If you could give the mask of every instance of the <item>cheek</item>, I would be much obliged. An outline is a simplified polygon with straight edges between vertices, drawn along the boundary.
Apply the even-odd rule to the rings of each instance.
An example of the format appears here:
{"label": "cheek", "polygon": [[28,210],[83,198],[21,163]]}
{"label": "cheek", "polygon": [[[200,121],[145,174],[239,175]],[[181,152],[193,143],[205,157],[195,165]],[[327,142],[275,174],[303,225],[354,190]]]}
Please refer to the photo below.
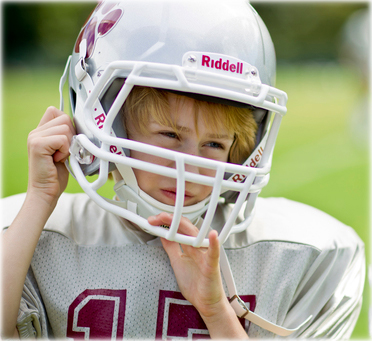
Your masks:
{"label": "cheek", "polygon": [[146,161],[146,158],[147,154],[143,153],[140,152],[135,150],[131,150],[130,153],[130,157],[135,159],[140,160]]}
{"label": "cheek", "polygon": [[200,186],[199,189],[198,194],[195,199],[196,199],[194,203],[195,204],[203,200],[209,196],[210,195],[211,195],[213,188],[209,186],[202,185],[198,185]]}
{"label": "cheek", "polygon": [[148,189],[150,182],[151,184],[151,179],[153,175],[152,173],[147,172],[137,169],[133,168],[133,171],[135,175],[138,185],[142,190],[146,192]]}
{"label": "cheek", "polygon": [[[148,194],[151,194],[151,190],[155,184],[159,184],[162,179],[160,175],[154,173],[139,169],[133,167],[133,171],[137,181],[139,187]],[[171,167],[172,161],[133,150],[131,152],[131,157],[138,160],[143,161],[150,163],[149,165],[146,165],[146,168],[151,169],[151,164],[154,164],[164,166]]]}
{"label": "cheek", "polygon": [[213,187],[207,186],[203,186],[203,192],[205,195],[206,198],[210,193],[211,195],[211,193],[213,189]]}
{"label": "cheek", "polygon": [[[204,200],[207,196],[212,193],[213,187],[205,185],[197,185],[200,186],[200,192],[202,195]],[[199,174],[202,175],[214,178],[216,174],[216,170],[204,168],[199,168]]]}
{"label": "cheek", "polygon": [[143,161],[153,164],[160,165],[168,166],[174,161],[169,160],[159,157],[155,156],[145,153],[140,152],[135,150],[131,150],[130,155],[132,158]]}
{"label": "cheek", "polygon": [[204,168],[199,168],[199,174],[211,177],[215,177],[216,174],[216,170],[212,169]]}

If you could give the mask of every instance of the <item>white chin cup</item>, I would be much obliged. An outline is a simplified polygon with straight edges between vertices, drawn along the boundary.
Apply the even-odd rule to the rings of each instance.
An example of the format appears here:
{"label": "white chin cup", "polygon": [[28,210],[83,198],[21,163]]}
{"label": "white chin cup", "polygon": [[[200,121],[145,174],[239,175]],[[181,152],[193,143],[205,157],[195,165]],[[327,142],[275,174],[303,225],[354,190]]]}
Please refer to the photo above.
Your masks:
{"label": "white chin cup", "polygon": [[[114,189],[119,201],[125,203],[127,209],[132,212],[146,219],[150,216],[161,214],[161,212],[174,213],[175,207],[173,206],[164,204],[150,196],[140,189],[138,191],[138,196],[133,189],[126,184],[124,180],[122,180],[115,184]],[[208,208],[210,197],[208,197],[195,205],[186,206],[182,208],[182,216],[188,218],[194,225],[198,219]]]}

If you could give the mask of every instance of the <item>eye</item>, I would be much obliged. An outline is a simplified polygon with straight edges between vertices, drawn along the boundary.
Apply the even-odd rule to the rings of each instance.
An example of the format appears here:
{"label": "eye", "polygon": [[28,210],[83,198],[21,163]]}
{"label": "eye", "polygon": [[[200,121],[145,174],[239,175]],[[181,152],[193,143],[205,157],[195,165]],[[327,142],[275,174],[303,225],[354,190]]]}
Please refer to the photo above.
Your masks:
{"label": "eye", "polygon": [[160,134],[169,138],[176,139],[180,138],[179,137],[177,133],[169,131],[164,131],[166,132],[160,132]]}
{"label": "eye", "polygon": [[223,144],[216,142],[209,142],[205,145],[207,146],[215,149],[219,149],[224,150],[225,148]]}

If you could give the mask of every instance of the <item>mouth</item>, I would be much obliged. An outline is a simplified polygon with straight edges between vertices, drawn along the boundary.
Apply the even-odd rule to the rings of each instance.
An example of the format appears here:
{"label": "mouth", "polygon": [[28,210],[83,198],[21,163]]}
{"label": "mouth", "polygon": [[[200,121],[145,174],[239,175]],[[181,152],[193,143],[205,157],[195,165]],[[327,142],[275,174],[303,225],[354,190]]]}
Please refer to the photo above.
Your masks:
{"label": "mouth", "polygon": [[[176,189],[170,188],[166,188],[168,189],[161,189],[161,193],[166,197],[170,199],[171,199],[173,204],[175,203],[176,199],[177,192]],[[185,191],[184,199],[184,203],[185,203],[194,197],[194,196],[191,192]]]}

